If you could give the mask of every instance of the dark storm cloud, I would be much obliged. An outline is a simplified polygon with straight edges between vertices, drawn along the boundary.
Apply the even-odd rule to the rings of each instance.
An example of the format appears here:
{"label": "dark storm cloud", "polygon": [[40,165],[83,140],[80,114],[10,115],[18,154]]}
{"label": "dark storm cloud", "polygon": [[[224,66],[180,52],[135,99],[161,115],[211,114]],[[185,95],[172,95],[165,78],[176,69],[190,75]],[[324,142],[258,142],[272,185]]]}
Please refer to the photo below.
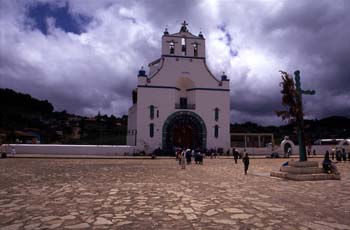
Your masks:
{"label": "dark storm cloud", "polygon": [[[0,61],[0,87],[9,87],[52,102],[56,109],[87,115],[92,115],[98,112],[120,115],[126,114],[131,102],[131,92],[137,83],[137,71],[160,56],[161,37],[165,27],[172,33],[179,32],[181,21],[188,20],[190,32],[197,35],[201,29],[206,39],[207,62],[211,70],[218,78],[224,70],[229,77],[231,86],[231,122],[251,121],[265,124],[280,123],[279,119],[274,115],[274,111],[282,108],[279,84],[281,80],[278,70],[282,69],[292,73],[297,69],[301,69],[302,87],[316,90],[316,95],[304,97],[305,113],[308,118],[319,118],[332,115],[350,115],[349,79],[350,67],[350,31],[347,27],[350,23],[350,1],[343,0],[325,1],[213,1],[209,0],[197,1],[184,0],[180,1],[114,1],[110,0],[94,1],[55,1],[44,0],[40,1],[0,1],[0,30],[1,34]],[[49,8],[40,10],[40,6]]]}
{"label": "dark storm cloud", "polygon": [[[69,112],[90,115],[96,114],[98,112],[120,115],[125,114],[131,103],[131,89],[136,86],[136,74],[141,65],[145,63],[145,55],[149,57],[151,52],[137,53],[141,48],[150,47],[146,50],[156,50],[152,47],[154,42],[152,36],[149,36],[153,29],[148,26],[139,24],[134,27],[135,21],[129,19],[133,13],[127,9],[110,5],[93,15],[91,24],[85,29],[89,30],[80,34],[66,26],[58,25],[59,17],[49,12],[39,20],[46,22],[47,31],[39,27],[32,27],[28,30],[27,25],[28,17],[25,16],[28,10],[32,10],[31,5],[13,5],[7,4],[8,9],[22,9],[17,11],[23,13],[23,18],[18,20],[15,13],[1,19],[1,22],[13,26],[13,30],[6,31],[2,40],[6,40],[6,46],[2,45],[0,55],[2,61],[0,65],[1,71],[1,77],[0,81],[1,87],[8,87],[22,92],[29,93],[38,98],[47,99],[52,102],[57,110],[65,110]],[[63,12],[71,14],[71,18],[75,18],[74,11],[66,9]],[[49,8],[54,9],[61,6],[54,5]],[[46,7],[53,2],[43,3]],[[116,26],[112,22],[117,22],[120,24]],[[68,4],[62,6],[67,8]]]}
{"label": "dark storm cloud", "polygon": [[278,109],[276,106],[280,103],[281,100],[279,95],[279,91],[273,93],[265,94],[258,94],[251,91],[248,92],[244,89],[240,89],[235,91],[235,92],[231,97],[231,107],[235,110],[257,116],[261,115],[268,116],[274,116],[274,111]]}
{"label": "dark storm cloud", "polygon": [[276,51],[281,55],[284,53],[289,56],[289,71],[294,71],[291,67],[302,69],[302,83],[305,88],[311,88],[316,90],[316,96],[304,97],[309,101],[315,117],[322,117],[332,115],[350,115],[349,95],[350,85],[348,82],[350,78],[350,30],[347,29],[350,22],[350,2],[348,1],[310,1],[292,1],[285,4],[281,10],[267,18],[263,23],[263,33],[268,34],[268,38],[273,40],[273,44],[271,48]]}

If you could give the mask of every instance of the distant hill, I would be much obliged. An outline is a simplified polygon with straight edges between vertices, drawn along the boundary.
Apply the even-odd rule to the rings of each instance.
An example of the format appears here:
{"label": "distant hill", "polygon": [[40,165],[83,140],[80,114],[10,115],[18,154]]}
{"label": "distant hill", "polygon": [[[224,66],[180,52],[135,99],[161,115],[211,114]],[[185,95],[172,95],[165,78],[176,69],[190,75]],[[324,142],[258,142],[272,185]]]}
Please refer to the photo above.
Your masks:
{"label": "distant hill", "polygon": [[42,101],[34,98],[27,94],[22,94],[10,89],[0,89],[0,128],[7,130],[15,130],[22,129],[28,127],[44,128],[42,123],[38,120],[49,116],[53,112],[54,108],[51,103],[46,100]]}
{"label": "distant hill", "polygon": [[6,112],[21,113],[43,114],[47,114],[52,113],[54,109],[53,105],[46,100],[39,100],[35,98],[28,94],[25,94],[19,93],[11,89],[0,89],[0,102],[1,110]]}
{"label": "distant hill", "polygon": [[60,112],[54,111],[53,105],[46,100],[39,100],[28,94],[23,94],[10,89],[0,89],[0,137],[2,142],[12,143],[18,140],[27,143],[54,143],[77,144],[126,144],[127,121],[127,117],[118,118],[112,115],[110,116],[98,114],[97,116],[90,118],[67,113],[65,110]]}

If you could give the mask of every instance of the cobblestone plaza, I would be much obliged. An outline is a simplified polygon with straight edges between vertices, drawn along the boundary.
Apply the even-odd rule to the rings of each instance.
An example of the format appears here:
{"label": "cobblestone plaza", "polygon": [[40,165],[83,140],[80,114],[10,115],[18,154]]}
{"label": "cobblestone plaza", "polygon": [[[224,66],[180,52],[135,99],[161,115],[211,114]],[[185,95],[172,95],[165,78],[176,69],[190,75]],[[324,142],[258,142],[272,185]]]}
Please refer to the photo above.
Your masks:
{"label": "cobblestone plaza", "polygon": [[26,158],[8,158],[0,160],[0,229],[170,229],[313,229],[317,230],[350,229],[350,161],[336,164],[342,176],[340,181],[313,181],[299,182],[270,177],[268,172],[278,169],[285,159],[251,159],[249,174],[244,176],[242,163],[235,165],[232,158],[204,159],[204,165],[189,165],[183,171],[174,159],[169,158],[152,160],[144,159],[48,159]]}

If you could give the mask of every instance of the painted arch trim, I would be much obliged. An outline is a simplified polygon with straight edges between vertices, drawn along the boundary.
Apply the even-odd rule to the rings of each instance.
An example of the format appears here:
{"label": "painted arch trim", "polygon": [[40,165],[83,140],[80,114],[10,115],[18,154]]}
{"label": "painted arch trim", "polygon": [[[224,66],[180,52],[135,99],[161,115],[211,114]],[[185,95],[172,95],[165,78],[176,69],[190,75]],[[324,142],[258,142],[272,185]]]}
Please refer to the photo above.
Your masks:
{"label": "painted arch trim", "polygon": [[186,115],[195,118],[200,125],[202,130],[202,148],[204,149],[206,148],[207,130],[204,120],[197,114],[195,112],[189,111],[177,111],[168,116],[168,117],[164,123],[163,125],[162,132],[162,145],[163,149],[166,145],[167,131],[169,125],[170,125],[174,118],[175,118],[178,116]]}

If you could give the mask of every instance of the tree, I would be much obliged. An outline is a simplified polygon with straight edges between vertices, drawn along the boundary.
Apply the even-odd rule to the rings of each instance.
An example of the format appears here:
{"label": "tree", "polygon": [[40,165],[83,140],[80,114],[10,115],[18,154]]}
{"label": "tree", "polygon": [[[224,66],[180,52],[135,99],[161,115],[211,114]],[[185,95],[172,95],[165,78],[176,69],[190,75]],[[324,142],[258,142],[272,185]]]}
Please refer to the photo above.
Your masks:
{"label": "tree", "polygon": [[287,120],[290,122],[292,122],[296,120],[297,114],[299,110],[297,107],[296,98],[296,90],[294,81],[292,77],[288,73],[284,71],[280,71],[282,80],[283,81],[279,84],[282,88],[281,92],[282,96],[282,105],[288,108],[286,109],[288,110],[276,111],[276,113],[278,117],[282,117],[282,120]]}
{"label": "tree", "polygon": [[305,90],[307,91],[301,89],[300,76],[300,71],[298,70],[294,72],[295,78],[295,83],[292,77],[288,73],[284,71],[279,71],[282,75],[282,81],[279,86],[282,86],[281,94],[282,92],[282,105],[286,106],[289,110],[276,111],[277,116],[282,117],[282,121],[287,119],[291,122],[296,121],[296,128],[298,135],[299,153],[300,157],[300,161],[307,161],[305,146],[304,129],[303,111],[302,102],[302,94],[311,95],[315,94],[315,91],[311,90]]}

